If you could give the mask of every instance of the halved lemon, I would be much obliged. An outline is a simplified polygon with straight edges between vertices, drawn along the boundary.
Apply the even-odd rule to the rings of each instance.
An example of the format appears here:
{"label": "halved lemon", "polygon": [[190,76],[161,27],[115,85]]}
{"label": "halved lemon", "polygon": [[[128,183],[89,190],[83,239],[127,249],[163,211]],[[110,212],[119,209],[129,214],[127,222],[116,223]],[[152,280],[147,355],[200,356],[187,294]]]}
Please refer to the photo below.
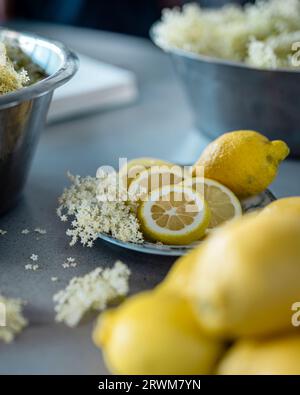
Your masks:
{"label": "halved lemon", "polygon": [[129,200],[134,201],[141,201],[148,200],[148,196],[152,191],[162,187],[166,185],[172,185],[177,184],[183,181],[184,177],[184,170],[180,166],[172,165],[174,166],[164,165],[162,166],[153,166],[147,170],[142,171],[131,183],[128,189],[128,194]]}
{"label": "halved lemon", "polygon": [[207,178],[198,177],[194,178],[186,179],[183,183],[184,186],[191,187],[203,196],[209,207],[211,212],[211,221],[209,225],[209,229],[214,228],[229,220],[242,215],[242,208],[239,200],[232,191],[220,183],[216,181]]}
{"label": "halved lemon", "polygon": [[127,189],[131,183],[142,171],[147,170],[153,166],[173,166],[173,164],[169,162],[162,160],[154,158],[146,157],[140,157],[142,158],[137,158],[130,161],[122,167],[119,173],[121,177],[121,181],[123,186]]}
{"label": "halved lemon", "polygon": [[167,185],[153,191],[149,194],[148,199],[139,206],[138,211],[138,218],[141,224],[141,229],[146,238],[155,241],[170,245],[187,245],[199,240],[205,235],[205,231],[210,223],[210,211],[208,206],[201,195],[188,187],[176,185]]}

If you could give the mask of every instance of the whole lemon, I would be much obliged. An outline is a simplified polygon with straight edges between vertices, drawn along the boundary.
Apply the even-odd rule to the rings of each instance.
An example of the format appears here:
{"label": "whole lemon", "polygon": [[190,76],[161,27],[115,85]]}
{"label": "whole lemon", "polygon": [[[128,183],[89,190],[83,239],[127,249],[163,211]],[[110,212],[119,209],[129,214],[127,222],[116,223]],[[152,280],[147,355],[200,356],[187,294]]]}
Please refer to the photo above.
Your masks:
{"label": "whole lemon", "polygon": [[208,337],[203,334],[188,302],[175,295],[170,296],[165,293],[153,292],[145,292],[127,300],[118,308],[101,315],[93,335],[94,341],[103,351],[105,360],[112,373],[119,374],[133,374],[137,375],[156,374],[206,374],[211,373],[222,349],[222,344]]}
{"label": "whole lemon", "polygon": [[235,193],[238,197],[242,198],[258,194],[264,191],[273,181],[277,174],[279,164],[289,155],[289,149],[286,143],[282,141],[271,141],[261,134],[254,131],[243,130],[226,133],[210,144],[209,144],[194,167],[194,174],[198,166],[203,166],[205,177],[218,181],[226,186]]}
{"label": "whole lemon", "polygon": [[182,295],[186,297],[188,289],[188,285],[193,274],[193,271],[196,265],[200,258],[201,250],[201,245],[194,249],[186,255],[178,259],[167,275],[163,282],[161,282],[157,288],[159,291],[174,292]]}
{"label": "whole lemon", "polygon": [[232,338],[242,336],[268,335],[278,331],[291,329],[291,308],[296,301],[300,301],[300,223],[299,218],[289,214],[268,216],[255,214],[242,217],[227,224],[214,233],[202,244],[201,258],[193,269],[193,274],[188,284],[189,289],[186,293],[198,314],[199,319],[204,329],[211,333]]}
{"label": "whole lemon", "polygon": [[300,334],[291,334],[289,335],[261,340],[240,340],[226,353],[218,368],[218,373],[225,375],[243,374],[260,375],[268,375],[272,374],[279,375],[300,375]]}
{"label": "whole lemon", "polygon": [[286,212],[287,213],[294,213],[294,214],[299,216],[300,214],[300,196],[294,196],[296,197],[291,197],[280,199],[276,201],[273,202],[263,209],[260,214],[280,215],[284,216]]}

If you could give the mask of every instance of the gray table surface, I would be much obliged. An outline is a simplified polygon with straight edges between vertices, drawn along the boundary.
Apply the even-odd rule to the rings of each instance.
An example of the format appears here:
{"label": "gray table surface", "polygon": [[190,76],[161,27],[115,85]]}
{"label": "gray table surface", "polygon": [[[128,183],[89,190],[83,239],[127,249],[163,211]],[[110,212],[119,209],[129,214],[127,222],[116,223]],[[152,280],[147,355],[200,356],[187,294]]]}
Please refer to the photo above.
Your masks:
{"label": "gray table surface", "polygon": [[[80,246],[70,247],[65,232],[66,226],[57,219],[55,212],[58,197],[67,183],[65,175],[68,170],[81,175],[94,175],[97,168],[105,164],[117,166],[119,157],[153,156],[184,163],[189,163],[195,160],[206,142],[192,129],[192,117],[180,85],[174,74],[168,57],[146,40],[114,34],[81,29],[42,25],[25,25],[26,30],[35,31],[64,42],[77,51],[93,57],[135,71],[139,85],[139,98],[137,102],[129,106],[91,114],[83,117],[48,126],[41,139],[24,196],[18,207],[0,219],[0,228],[8,231],[7,235],[0,238],[0,289],[2,293],[14,297],[20,297],[28,302],[25,312],[30,322],[29,327],[10,345],[0,344],[0,374],[108,374],[102,359],[101,352],[92,345],[91,336],[93,322],[86,323],[73,330],[54,322],[52,295],[64,287],[73,276],[85,274],[98,266],[112,266],[117,259],[123,260],[132,270],[131,293],[153,288],[156,284],[162,280],[175,259],[152,256],[126,251],[99,241],[93,249],[87,249]],[[279,197],[300,194],[300,184],[299,180],[300,162],[289,160],[282,165],[279,175],[271,190]],[[38,272],[25,272],[24,267],[33,252],[39,255],[41,268]],[[46,228],[48,233],[37,240],[37,235],[22,235],[21,230],[25,228],[32,229],[36,227]],[[68,256],[75,257],[80,264],[76,269],[63,269],[62,264]],[[57,283],[50,282],[53,275],[60,279]]]}

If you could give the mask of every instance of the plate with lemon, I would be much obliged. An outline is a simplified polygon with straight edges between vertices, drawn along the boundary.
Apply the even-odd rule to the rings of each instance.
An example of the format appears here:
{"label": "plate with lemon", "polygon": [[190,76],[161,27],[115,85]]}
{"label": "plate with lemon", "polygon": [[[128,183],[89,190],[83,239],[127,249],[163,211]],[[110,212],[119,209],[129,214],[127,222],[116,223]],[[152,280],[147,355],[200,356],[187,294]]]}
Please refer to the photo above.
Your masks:
{"label": "plate with lemon", "polygon": [[199,159],[193,166],[187,168],[157,159],[149,158],[138,158],[127,163],[120,171],[120,177],[125,183],[128,194],[128,200],[139,223],[144,239],[143,243],[124,242],[107,234],[100,234],[99,237],[109,242],[125,248],[151,254],[178,256],[184,255],[226,222],[231,221],[251,211],[261,209],[276,199],[268,189],[269,185],[273,182],[277,175],[279,164],[289,155],[289,147],[282,141],[271,141],[258,132],[244,130],[226,133],[206,147]]}

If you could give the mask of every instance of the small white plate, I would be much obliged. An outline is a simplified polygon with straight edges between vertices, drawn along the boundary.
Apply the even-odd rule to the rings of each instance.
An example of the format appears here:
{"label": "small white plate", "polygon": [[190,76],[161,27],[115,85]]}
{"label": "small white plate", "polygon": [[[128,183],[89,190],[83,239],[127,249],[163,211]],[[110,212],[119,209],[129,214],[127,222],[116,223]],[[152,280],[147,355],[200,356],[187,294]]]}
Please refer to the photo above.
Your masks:
{"label": "small white plate", "polygon": [[[188,253],[193,248],[201,243],[201,241],[188,245],[183,245],[179,246],[173,245],[165,245],[157,243],[145,242],[141,244],[132,243],[128,242],[123,242],[109,235],[105,234],[99,234],[99,238],[105,241],[123,248],[144,253],[149,254],[169,256],[182,256]],[[241,202],[244,213],[250,212],[256,210],[261,209],[265,207],[272,202],[276,200],[276,198],[271,191],[267,190],[261,194],[257,196],[246,199]]]}

